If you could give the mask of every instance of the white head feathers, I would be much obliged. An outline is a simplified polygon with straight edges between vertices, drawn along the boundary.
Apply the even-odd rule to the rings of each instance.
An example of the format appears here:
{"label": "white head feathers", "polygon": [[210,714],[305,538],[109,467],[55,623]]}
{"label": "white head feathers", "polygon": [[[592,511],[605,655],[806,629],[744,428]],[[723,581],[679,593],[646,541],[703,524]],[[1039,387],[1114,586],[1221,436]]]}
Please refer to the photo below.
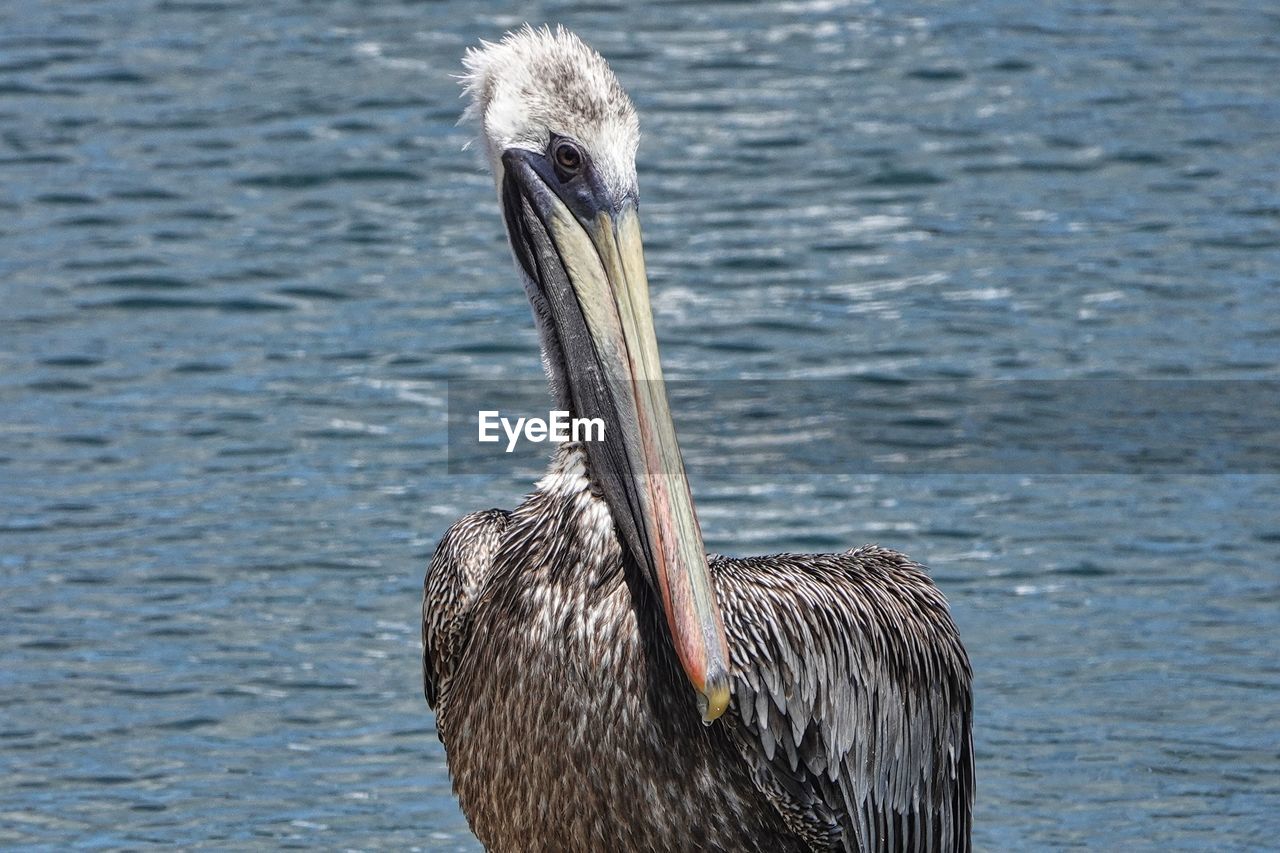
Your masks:
{"label": "white head feathers", "polygon": [[482,47],[469,49],[463,59],[466,72],[462,79],[470,103],[463,119],[479,119],[488,157],[500,186],[502,178],[501,154],[511,147],[545,152],[552,134],[572,138],[585,148],[606,186],[619,197],[636,189],[634,157],[639,137],[638,119],[633,105],[603,58],[574,34],[560,27],[535,29],[528,25],[495,43],[482,42]]}

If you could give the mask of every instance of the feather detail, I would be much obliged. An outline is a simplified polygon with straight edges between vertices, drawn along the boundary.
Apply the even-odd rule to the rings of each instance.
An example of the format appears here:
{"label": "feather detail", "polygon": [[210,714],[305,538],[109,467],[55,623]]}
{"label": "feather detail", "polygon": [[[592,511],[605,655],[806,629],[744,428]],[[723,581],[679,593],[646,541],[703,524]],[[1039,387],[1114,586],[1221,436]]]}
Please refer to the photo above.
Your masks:
{"label": "feather detail", "polygon": [[[739,559],[713,558],[711,563],[735,660],[735,695],[741,729],[755,737],[738,740],[745,760],[759,764],[757,778],[798,775],[802,789],[820,797],[842,827],[842,848],[848,850],[967,851],[974,776],[971,736],[971,671],[943,598],[921,567],[895,552],[870,546],[841,555],[784,555]],[[797,803],[775,803],[783,812]]]}

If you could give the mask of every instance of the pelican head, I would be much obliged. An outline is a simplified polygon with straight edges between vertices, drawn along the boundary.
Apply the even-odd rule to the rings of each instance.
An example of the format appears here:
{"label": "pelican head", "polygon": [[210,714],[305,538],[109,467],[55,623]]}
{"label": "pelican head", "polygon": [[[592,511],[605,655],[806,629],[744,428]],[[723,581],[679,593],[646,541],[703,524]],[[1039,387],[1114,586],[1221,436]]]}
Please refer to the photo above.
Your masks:
{"label": "pelican head", "polygon": [[703,544],[666,397],[652,319],[637,210],[635,154],[640,132],[634,107],[602,57],[570,32],[528,27],[467,53],[464,84],[471,99],[468,114],[478,119],[504,213],[509,240],[539,325],[544,359],[557,398],[577,416],[605,420],[604,440],[585,444],[591,477],[609,506],[622,543],[660,598],[674,650],[698,697],[704,720],[709,723],[724,712],[729,700],[728,649]]}

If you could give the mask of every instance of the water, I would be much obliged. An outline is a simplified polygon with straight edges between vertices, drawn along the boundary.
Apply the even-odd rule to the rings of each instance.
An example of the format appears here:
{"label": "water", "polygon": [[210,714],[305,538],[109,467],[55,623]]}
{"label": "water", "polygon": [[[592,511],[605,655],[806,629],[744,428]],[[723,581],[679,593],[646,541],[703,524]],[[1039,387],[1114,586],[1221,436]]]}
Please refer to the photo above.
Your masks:
{"label": "water", "polygon": [[[422,573],[437,536],[464,510],[516,503],[528,480],[445,472],[445,379],[536,375],[535,335],[505,247],[493,191],[459,127],[455,73],[463,47],[527,20],[567,22],[608,55],[643,113],[643,212],[659,333],[670,376],[685,379],[822,377],[1274,379],[1280,371],[1280,18],[1269,4],[859,3],[523,4],[493,15],[463,3],[403,4],[104,0],[77,4],[5,3],[0,11],[0,625],[0,845],[107,849],[148,845],[473,850],[420,689],[417,612]],[[950,598],[976,668],[979,783],[974,840],[985,850],[1263,848],[1280,833],[1280,673],[1274,650],[1280,614],[1280,482],[1276,476],[833,475],[771,477],[768,470],[694,480],[709,547],[733,553],[839,548],[874,540],[927,561]]]}

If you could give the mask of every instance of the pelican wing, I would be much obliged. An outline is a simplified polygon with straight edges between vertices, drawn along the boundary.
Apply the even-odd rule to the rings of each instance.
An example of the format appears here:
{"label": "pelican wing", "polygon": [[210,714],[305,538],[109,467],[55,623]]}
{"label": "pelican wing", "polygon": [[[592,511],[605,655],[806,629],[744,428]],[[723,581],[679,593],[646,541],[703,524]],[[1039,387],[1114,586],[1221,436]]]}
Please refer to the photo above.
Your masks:
{"label": "pelican wing", "polygon": [[971,730],[971,669],[943,597],[918,564],[895,552],[870,546],[838,555],[784,555],[739,559],[715,557],[712,563],[733,661],[734,714],[728,717],[733,738],[754,770],[757,784],[780,811],[790,827],[815,849],[870,851],[968,851],[974,775]]}
{"label": "pelican wing", "polygon": [[429,705],[438,712],[442,693],[462,651],[468,631],[471,608],[492,565],[492,558],[510,517],[507,511],[493,509],[467,514],[450,527],[436,548],[425,577],[422,619],[424,693]]}

